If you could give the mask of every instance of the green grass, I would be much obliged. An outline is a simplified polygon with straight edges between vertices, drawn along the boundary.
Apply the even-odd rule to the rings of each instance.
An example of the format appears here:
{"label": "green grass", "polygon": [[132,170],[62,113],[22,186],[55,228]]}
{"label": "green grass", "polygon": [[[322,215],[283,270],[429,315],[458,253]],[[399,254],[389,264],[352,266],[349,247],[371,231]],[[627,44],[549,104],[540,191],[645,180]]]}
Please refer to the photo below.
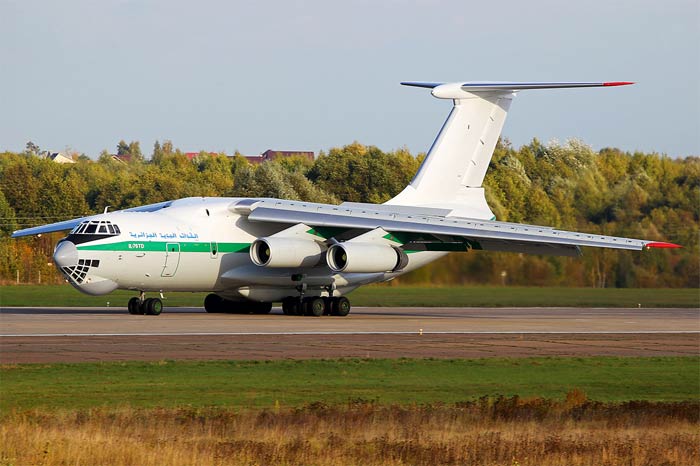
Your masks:
{"label": "green grass", "polygon": [[700,400],[700,357],[621,358],[594,357],[590,358],[548,358],[453,360],[420,359],[376,360],[352,359],[348,360],[248,361],[90,363],[38,365],[9,365],[0,367],[0,409],[2,413],[35,408],[55,410],[101,407],[210,407],[270,408],[277,403],[281,406],[297,406],[316,401],[332,404],[346,403],[354,399],[372,400],[382,404],[417,404],[465,401],[487,395],[512,395],[560,399],[572,388],[582,389],[593,400],[606,401],[648,400],[653,401]]}
{"label": "green grass", "polygon": [[[644,307],[700,307],[700,289],[613,289],[542,287],[479,287],[367,286],[359,289],[349,295],[354,306],[395,306],[516,307],[636,307],[640,304]],[[134,292],[118,291],[106,296],[97,297],[87,296],[66,285],[49,285],[43,286],[21,285],[17,286],[4,286],[0,288],[0,306],[105,306],[109,305],[123,307]],[[206,293],[166,293],[165,306],[201,306]]]}

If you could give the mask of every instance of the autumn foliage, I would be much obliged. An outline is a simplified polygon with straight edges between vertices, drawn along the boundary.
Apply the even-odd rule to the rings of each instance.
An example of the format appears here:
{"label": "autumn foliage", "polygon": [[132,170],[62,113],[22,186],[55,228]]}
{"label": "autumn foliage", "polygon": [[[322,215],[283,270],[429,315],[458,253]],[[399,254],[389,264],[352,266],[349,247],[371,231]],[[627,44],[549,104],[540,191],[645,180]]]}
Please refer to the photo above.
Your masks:
{"label": "autumn foliage", "polygon": [[[536,140],[518,149],[501,142],[497,147],[485,180],[488,201],[499,220],[530,223],[595,233],[674,242],[684,246],[683,250],[657,250],[643,253],[592,249],[586,249],[582,258],[546,257],[507,253],[456,253],[400,279],[404,283],[543,285],[602,287],[697,287],[700,283],[700,161],[699,157],[673,158],[656,154],[630,153],[608,148],[596,152],[579,141],[545,145]],[[7,235],[16,229],[102,212],[107,205],[113,210],[190,196],[261,196],[334,203],[345,201],[382,203],[398,193],[410,181],[420,165],[422,155],[414,157],[405,148],[390,152],[356,143],[322,152],[314,162],[301,158],[278,159],[253,167],[243,157],[203,153],[191,160],[169,143],[157,144],[149,162],[135,156],[129,164],[117,161],[104,152],[96,163],[85,157],[70,165],[61,165],[29,154],[0,153],[0,282],[42,283],[62,281],[49,262],[53,245],[60,235],[13,241]]]}

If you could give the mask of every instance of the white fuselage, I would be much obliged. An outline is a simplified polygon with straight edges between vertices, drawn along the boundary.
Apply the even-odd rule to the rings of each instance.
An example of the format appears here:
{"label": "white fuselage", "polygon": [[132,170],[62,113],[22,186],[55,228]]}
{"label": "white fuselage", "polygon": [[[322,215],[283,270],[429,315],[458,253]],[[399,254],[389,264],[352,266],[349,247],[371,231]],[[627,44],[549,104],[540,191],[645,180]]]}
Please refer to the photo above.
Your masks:
{"label": "white fuselage", "polygon": [[175,201],[168,207],[152,212],[117,212],[98,215],[88,218],[99,227],[107,222],[117,226],[119,233],[110,235],[77,234],[75,230],[57,246],[57,257],[63,242],[72,242],[77,250],[77,269],[62,270],[73,286],[88,294],[105,294],[117,289],[163,292],[167,291],[214,292],[229,299],[249,299],[257,301],[278,301],[287,296],[297,296],[301,289],[322,296],[340,296],[361,285],[389,280],[426,264],[446,254],[445,252],[415,252],[408,255],[408,264],[399,272],[357,273],[335,273],[323,262],[314,267],[302,268],[274,268],[255,265],[249,254],[250,244],[258,238],[272,235],[289,227],[289,225],[260,222],[253,222],[229,209],[235,198],[189,198]]}

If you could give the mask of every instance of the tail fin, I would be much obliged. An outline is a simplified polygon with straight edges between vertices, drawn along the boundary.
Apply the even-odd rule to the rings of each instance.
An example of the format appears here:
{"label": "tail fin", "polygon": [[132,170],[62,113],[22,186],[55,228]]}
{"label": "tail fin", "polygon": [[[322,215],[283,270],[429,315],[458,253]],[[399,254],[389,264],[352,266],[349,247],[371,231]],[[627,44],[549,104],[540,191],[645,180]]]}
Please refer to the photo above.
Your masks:
{"label": "tail fin", "polygon": [[535,83],[494,82],[440,83],[417,82],[403,82],[402,85],[432,89],[431,93],[436,98],[453,100],[454,106],[427,154],[415,177],[407,187],[386,204],[450,208],[454,212],[450,215],[480,218],[493,218],[492,214],[485,200],[482,183],[512,100],[519,90],[611,86],[633,84],[629,82],[557,82]]}

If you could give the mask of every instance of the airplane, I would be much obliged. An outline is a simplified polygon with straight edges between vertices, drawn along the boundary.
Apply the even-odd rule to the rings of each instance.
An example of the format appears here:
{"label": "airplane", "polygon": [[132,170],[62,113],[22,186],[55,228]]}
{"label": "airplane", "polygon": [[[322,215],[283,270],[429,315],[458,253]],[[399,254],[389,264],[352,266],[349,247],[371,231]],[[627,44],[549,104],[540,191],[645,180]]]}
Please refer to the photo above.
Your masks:
{"label": "airplane", "polygon": [[68,230],[69,234],[55,245],[53,260],[68,282],[79,291],[91,295],[105,295],[119,288],[139,292],[126,303],[130,315],[159,315],[164,307],[161,299],[145,295],[173,291],[208,292],[203,307],[209,313],[270,313],[273,302],[281,302],[284,315],[347,316],[352,307],[346,295],[362,285],[387,281],[418,268],[452,252],[475,250],[570,256],[581,255],[581,246],[633,250],[681,247],[673,243],[558,230],[551,227],[497,221],[485,199],[483,181],[513,98],[522,90],[623,86],[632,82],[402,82],[406,86],[430,89],[433,97],[452,101],[453,107],[411,183],[396,196],[384,204],[346,202],[336,205],[266,198],[190,197],[69,220],[14,232],[12,238]]}

